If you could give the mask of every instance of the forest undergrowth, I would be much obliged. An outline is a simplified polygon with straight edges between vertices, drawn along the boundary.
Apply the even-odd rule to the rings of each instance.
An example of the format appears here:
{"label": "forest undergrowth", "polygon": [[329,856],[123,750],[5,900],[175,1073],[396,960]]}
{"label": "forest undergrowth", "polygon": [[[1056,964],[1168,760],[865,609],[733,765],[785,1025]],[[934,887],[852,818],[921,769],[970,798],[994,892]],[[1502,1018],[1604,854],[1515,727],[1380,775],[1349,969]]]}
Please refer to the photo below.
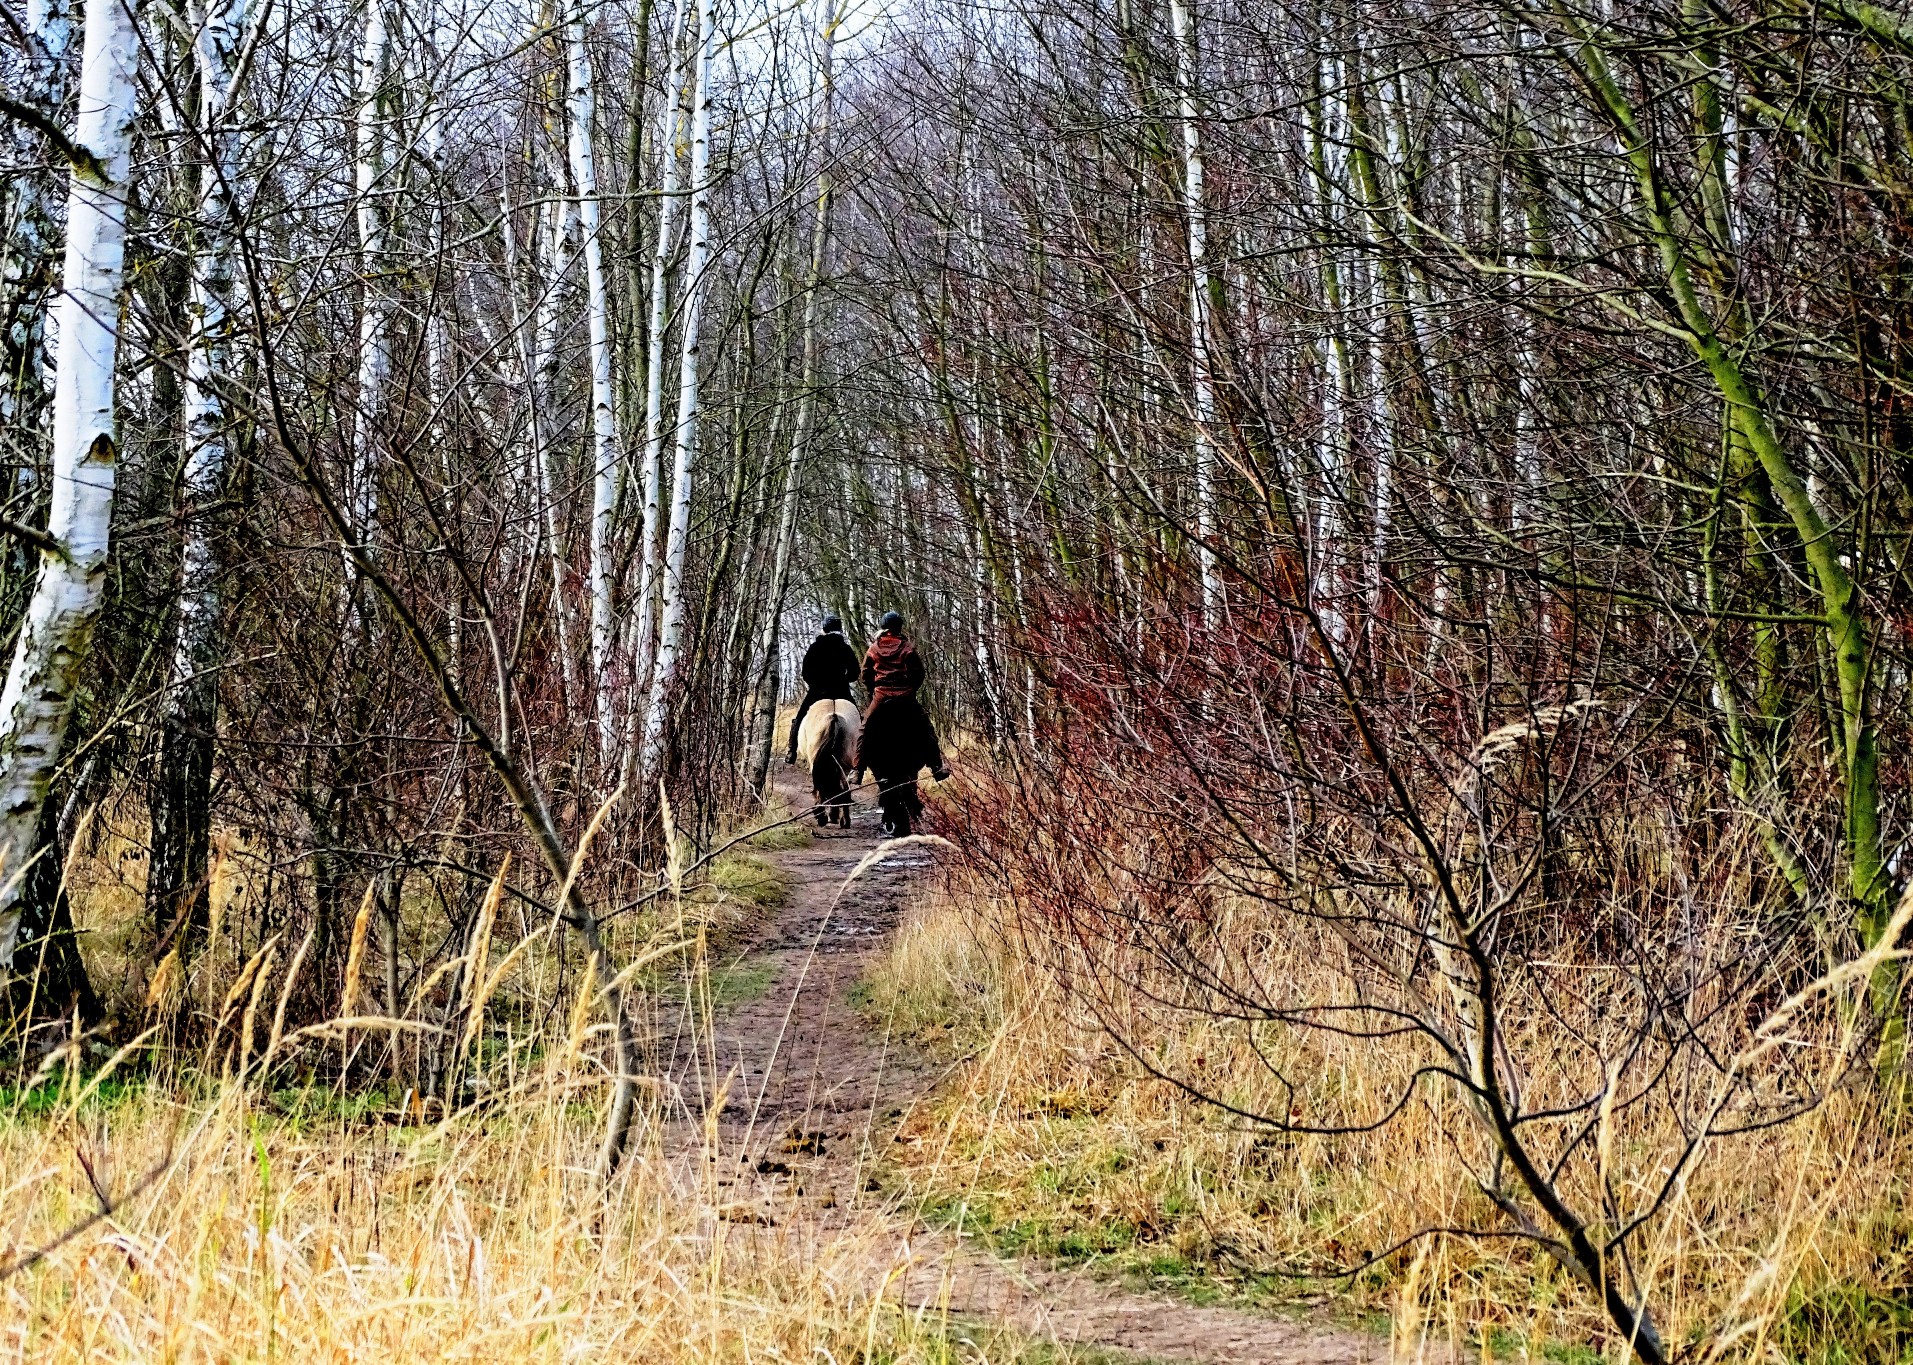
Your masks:
{"label": "forest undergrowth", "polygon": [[[881,1296],[902,1248],[878,1209],[865,1219],[770,1228],[735,1222],[718,1178],[720,1134],[663,1085],[649,1093],[630,1155],[608,1189],[592,1168],[601,1133],[608,1028],[593,1011],[589,979],[556,954],[499,947],[491,957],[481,1021],[461,1042],[451,1106],[378,1078],[416,1069],[415,1051],[434,1037],[423,1021],[457,1015],[432,999],[453,973],[422,983],[398,1027],[296,1024],[297,948],[251,951],[215,937],[191,984],[197,1000],[222,1019],[205,1050],[182,1056],[148,1030],[118,1050],[78,1040],[0,1086],[0,1359],[44,1361],[400,1361],[438,1359],[717,1361],[1048,1362],[1091,1359],[1007,1333],[904,1310]],[[738,952],[786,886],[764,854],[809,838],[786,827],[741,845],[658,910],[618,922],[616,950],[644,968],[651,1037],[700,1029],[756,982]],[[71,865],[77,919],[111,921],[119,894],[137,895],[137,861],[108,825]],[[92,939],[100,980],[126,985],[139,975],[102,934]],[[238,856],[214,894],[215,925],[247,894]],[[498,943],[536,943],[541,933],[505,922]]]}
{"label": "forest undergrowth", "polygon": [[[1170,1076],[1188,1075],[1247,1112],[1361,1112],[1419,1063],[1410,1039],[1389,1045],[1276,1029],[1261,1035],[1259,1060],[1234,1028],[1153,1028],[1140,1013],[1121,1022],[1122,1041],[1068,980],[1085,963],[988,886],[961,879],[907,922],[867,990],[864,1005],[957,1065],[953,1081],[905,1127],[888,1173],[932,1220],[977,1236],[996,1249],[1086,1264],[1113,1276],[1204,1301],[1232,1301],[1281,1312],[1333,1313],[1390,1333],[1399,1354],[1445,1344],[1462,1358],[1575,1361],[1619,1358],[1623,1350],[1585,1289],[1509,1231],[1478,1186],[1454,1094],[1433,1088],[1384,1127],[1332,1136],[1285,1134],[1196,1100]],[[1842,1091],[1808,1117],[1715,1145],[1679,1185],[1645,1250],[1644,1278],[1664,1307],[1663,1334],[1693,1360],[1888,1365],[1913,1358],[1913,1229],[1905,1185],[1913,1154],[1905,1107],[1862,1087]],[[1674,1159],[1681,1134],[1622,1116],[1602,1135],[1616,1179],[1639,1183]],[[1303,987],[1333,995],[1341,986],[1334,955],[1295,944],[1268,965]],[[1542,1014],[1528,1019],[1529,1050],[1574,1023]]]}

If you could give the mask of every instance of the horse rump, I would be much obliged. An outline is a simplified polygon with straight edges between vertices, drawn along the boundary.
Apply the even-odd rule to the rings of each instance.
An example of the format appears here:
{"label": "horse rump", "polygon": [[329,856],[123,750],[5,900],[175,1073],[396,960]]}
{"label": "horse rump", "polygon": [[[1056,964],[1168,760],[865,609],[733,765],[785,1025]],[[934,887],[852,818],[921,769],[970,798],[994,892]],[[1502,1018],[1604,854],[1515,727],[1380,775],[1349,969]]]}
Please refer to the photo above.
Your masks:
{"label": "horse rump", "polygon": [[856,735],[857,711],[848,701],[831,701],[816,705],[806,717],[799,736],[800,757],[809,765],[817,822],[821,827],[835,822],[849,827],[852,803],[847,780]]}

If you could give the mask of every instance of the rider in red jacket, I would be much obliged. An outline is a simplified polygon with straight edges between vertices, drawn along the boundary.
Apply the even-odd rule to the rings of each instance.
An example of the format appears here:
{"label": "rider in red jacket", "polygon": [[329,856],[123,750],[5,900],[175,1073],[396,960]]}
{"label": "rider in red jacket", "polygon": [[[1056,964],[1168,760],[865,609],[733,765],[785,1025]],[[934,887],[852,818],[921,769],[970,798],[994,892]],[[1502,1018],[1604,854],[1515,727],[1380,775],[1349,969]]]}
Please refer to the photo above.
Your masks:
{"label": "rider in red jacket", "polygon": [[914,645],[902,634],[902,617],[892,610],[881,619],[881,631],[863,658],[862,681],[870,697],[863,719],[856,765],[859,774],[868,767],[882,775],[910,773],[912,783],[919,768],[928,766],[938,782],[949,778],[935,731],[916,696],[925,679],[925,665]]}

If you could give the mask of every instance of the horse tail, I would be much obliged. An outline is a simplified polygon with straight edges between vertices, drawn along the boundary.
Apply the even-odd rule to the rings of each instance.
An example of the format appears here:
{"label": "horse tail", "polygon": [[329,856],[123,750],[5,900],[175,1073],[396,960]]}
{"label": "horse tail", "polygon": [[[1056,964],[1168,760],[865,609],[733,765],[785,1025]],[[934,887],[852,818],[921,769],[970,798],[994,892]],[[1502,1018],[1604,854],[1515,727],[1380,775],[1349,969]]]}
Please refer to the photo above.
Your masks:
{"label": "horse tail", "polygon": [[841,750],[841,762],[846,772],[854,771],[857,754],[861,739],[861,716],[854,706],[847,704],[848,714],[841,710],[836,714]]}
{"label": "horse tail", "polygon": [[843,784],[843,769],[838,752],[839,746],[839,735],[843,725],[842,719],[833,709],[812,760],[811,777],[813,791],[822,797],[835,795]]}

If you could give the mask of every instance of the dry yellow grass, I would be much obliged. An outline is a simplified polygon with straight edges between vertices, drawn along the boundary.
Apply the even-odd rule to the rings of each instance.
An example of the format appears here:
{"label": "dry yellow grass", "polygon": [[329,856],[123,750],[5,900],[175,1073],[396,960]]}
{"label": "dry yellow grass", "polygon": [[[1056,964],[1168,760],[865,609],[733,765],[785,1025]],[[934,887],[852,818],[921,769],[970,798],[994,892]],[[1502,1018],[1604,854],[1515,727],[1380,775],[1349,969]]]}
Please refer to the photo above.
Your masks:
{"label": "dry yellow grass", "polygon": [[[442,1123],[399,1125],[356,1098],[310,1087],[261,1093],[233,1079],[196,1091],[187,1081],[91,1084],[79,1071],[57,1070],[0,1109],[0,1269],[49,1247],[36,1263],[0,1274],[0,1360],[75,1362],[573,1360],[807,1362],[1030,1362],[1075,1359],[1013,1335],[900,1309],[882,1293],[902,1267],[908,1244],[882,1207],[831,1225],[810,1217],[771,1227],[736,1221],[720,1172],[736,1161],[688,1126],[647,1120],[627,1166],[608,1188],[593,1177],[600,1074],[591,1039],[576,1028],[517,1049],[493,1074],[510,1100],[474,1106]],[[117,1206],[99,1219],[101,1189]]]}
{"label": "dry yellow grass", "polygon": [[[0,1167],[7,1171],[3,1243],[13,1249],[48,1241],[95,1210],[87,1164],[111,1191],[172,1156],[166,1171],[113,1215],[0,1285],[0,1354],[35,1361],[411,1361],[447,1359],[713,1361],[944,1360],[949,1340],[938,1324],[911,1322],[876,1299],[883,1277],[867,1234],[744,1228],[721,1221],[717,1193],[692,1161],[671,1161],[653,1144],[607,1194],[589,1172],[596,1135],[590,1116],[556,1099],[434,1129],[397,1129],[328,1117],[301,1124],[269,1118],[233,1086],[197,1105],[154,1090],[70,1117],[9,1117],[0,1131]],[[1021,1347],[999,1342],[991,1359],[1013,1359]]]}
{"label": "dry yellow grass", "polygon": [[[1377,1133],[1349,1137],[1282,1136],[1227,1118],[1141,1070],[1047,972],[1023,959],[1008,912],[984,900],[929,905],[902,933],[868,995],[869,1006],[968,1061],[896,1146],[895,1175],[933,1215],[986,1235],[999,1246],[1093,1261],[1198,1295],[1225,1294],[1276,1304],[1328,1304],[1373,1320],[1387,1314],[1403,1350],[1430,1339],[1509,1359],[1567,1358],[1615,1346],[1590,1297],[1543,1257],[1503,1240],[1437,1234],[1351,1280],[1328,1275],[1427,1226],[1505,1229],[1468,1174],[1468,1127],[1449,1092],[1434,1090]],[[1905,1205],[1913,1144],[1894,1106],[1861,1087],[1796,1123],[1712,1145],[1645,1242],[1640,1266],[1669,1340],[1701,1347],[1697,1359],[1868,1363],[1913,1360],[1913,1222]],[[1313,1113],[1358,1114],[1415,1060],[1383,1046],[1310,1034],[1263,1037]],[[1134,1036],[1170,1073],[1197,1076],[1250,1109],[1275,1103],[1274,1087],[1235,1034],[1194,1028],[1171,1036],[1137,1020]],[[1674,1153],[1678,1132],[1620,1120],[1610,1142],[1614,1178],[1645,1183]],[[1327,973],[1326,959],[1297,959],[1276,970]]]}
{"label": "dry yellow grass", "polygon": [[[766,1227],[741,1220],[717,1171],[735,1160],[659,1087],[624,1168],[608,1188],[593,1176],[604,1084],[603,1025],[542,931],[528,935],[501,914],[489,949],[487,1035],[474,1045],[468,1106],[436,1124],[437,1110],[407,1103],[372,1067],[386,1036],[372,1025],[301,1030],[282,1019],[298,945],[242,960],[229,884],[215,898],[216,933],[191,982],[191,998],[213,1028],[214,1044],[193,1064],[131,1047],[103,1078],[97,1045],[67,1049],[36,1078],[0,1077],[0,1361],[495,1361],[1008,1362],[1074,1359],[1010,1334],[901,1310],[883,1294],[908,1246],[882,1207],[828,1225],[814,1217]],[[740,848],[701,893],[615,925],[621,961],[652,957],[650,1005],[692,1028],[707,1026],[711,985],[709,944],[738,916],[758,915],[782,887],[773,869]],[[137,909],[140,880],[114,834],[74,863],[73,887],[82,919],[103,926]],[[399,1058],[443,1011],[425,987],[405,1010]],[[88,944],[91,959],[116,973],[137,967],[103,935]],[[355,1089],[328,1088],[343,1046],[356,1049]],[[129,976],[114,998],[138,1009],[137,983]]]}

